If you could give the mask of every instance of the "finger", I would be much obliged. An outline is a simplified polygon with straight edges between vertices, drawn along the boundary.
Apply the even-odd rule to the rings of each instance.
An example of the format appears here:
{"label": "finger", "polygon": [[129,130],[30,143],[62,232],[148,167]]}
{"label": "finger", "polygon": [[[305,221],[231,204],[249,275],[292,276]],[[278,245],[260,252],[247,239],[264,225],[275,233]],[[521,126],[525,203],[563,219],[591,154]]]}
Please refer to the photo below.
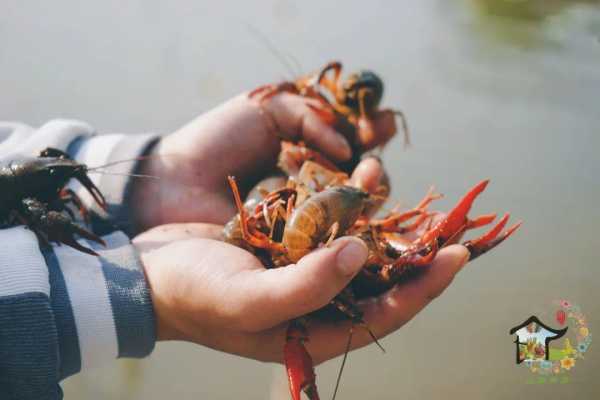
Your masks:
{"label": "finger", "polygon": [[[275,129],[279,129],[281,134],[286,138],[293,139],[303,139],[310,144],[322,151],[327,155],[339,161],[347,160],[351,155],[351,150],[349,145],[345,138],[338,132],[321,120],[317,114],[306,105],[310,101],[299,96],[287,93],[282,93],[273,97],[270,101],[266,102],[264,106],[275,125]],[[318,102],[314,103],[319,106]]]}
{"label": "finger", "polygon": [[[417,279],[395,287],[378,298],[366,301],[361,307],[364,312],[364,319],[376,337],[381,338],[399,328],[411,319],[429,303],[443,292],[466,262],[469,254],[465,247],[460,245],[454,245],[441,250],[427,271]],[[330,324],[311,325],[310,331],[311,335],[308,347],[316,362],[321,362],[336,356],[344,352],[351,322],[346,323],[334,326]],[[373,342],[366,329],[356,326],[351,349],[359,348]]]}
{"label": "finger", "polygon": [[258,276],[248,288],[252,292],[247,295],[255,301],[249,300],[249,309],[269,311],[257,316],[254,321],[256,329],[265,329],[291,319],[311,312],[324,306],[347,285],[363,265],[366,260],[368,251],[365,244],[360,239],[353,237],[344,237],[334,241],[329,247],[325,247],[315,251],[302,258],[298,263],[282,268],[270,269],[257,272]]}
{"label": "finger", "polygon": [[367,157],[358,164],[353,172],[350,180],[352,185],[362,189],[370,193],[375,193],[380,185],[384,174],[384,169],[379,159],[375,157]]}
{"label": "finger", "polygon": [[389,179],[383,168],[381,161],[375,157],[371,156],[362,160],[355,169],[351,177],[350,181],[352,185],[373,194],[373,195],[363,213],[368,216],[374,215],[386,201],[390,192],[390,184]]}

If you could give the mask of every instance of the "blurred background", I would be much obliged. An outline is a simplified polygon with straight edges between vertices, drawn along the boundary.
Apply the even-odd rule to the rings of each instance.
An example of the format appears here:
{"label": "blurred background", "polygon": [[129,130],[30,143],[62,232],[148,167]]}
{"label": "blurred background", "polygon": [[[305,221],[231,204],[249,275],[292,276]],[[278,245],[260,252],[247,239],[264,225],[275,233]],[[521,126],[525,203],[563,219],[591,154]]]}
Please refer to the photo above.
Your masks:
{"label": "blurred background", "polygon": [[[405,110],[415,145],[406,151],[398,139],[387,148],[383,157],[392,178],[394,198],[413,205],[432,183],[447,196],[438,206],[445,210],[470,186],[484,177],[493,180],[474,212],[508,211],[526,224],[508,243],[467,267],[444,294],[394,335],[384,339],[385,356],[372,346],[350,354],[338,399],[416,399],[599,398],[600,344],[593,343],[584,360],[578,360],[567,384],[529,384],[530,371],[514,362],[514,343],[507,331],[533,314],[544,315],[553,299],[566,298],[578,304],[587,316],[591,332],[600,331],[599,261],[595,251],[599,248],[600,198],[600,1],[550,0],[463,0],[300,2],[277,0],[246,2],[175,1],[23,2],[2,0],[0,16],[0,119],[20,120],[36,126],[56,116],[87,120],[101,132],[169,132],[222,101],[262,83],[292,78],[294,74],[310,72],[332,59],[343,60],[347,72],[367,67],[379,72],[386,84],[384,104]],[[287,399],[282,367],[254,362],[183,343],[160,343],[150,357],[139,362],[127,360],[65,380],[65,399]],[[323,399],[331,395],[340,359],[318,367],[318,383]],[[279,51],[299,60],[293,72],[271,53],[256,31],[267,37]]]}

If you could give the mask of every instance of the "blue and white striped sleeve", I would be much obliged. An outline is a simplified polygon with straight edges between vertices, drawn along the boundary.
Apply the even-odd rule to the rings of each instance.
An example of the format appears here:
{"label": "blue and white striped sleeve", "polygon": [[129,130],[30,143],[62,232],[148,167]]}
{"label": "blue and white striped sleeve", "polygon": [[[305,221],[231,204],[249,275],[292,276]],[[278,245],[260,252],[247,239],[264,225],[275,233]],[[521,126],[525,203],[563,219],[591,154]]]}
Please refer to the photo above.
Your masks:
{"label": "blue and white striped sleeve", "polygon": [[[61,380],[82,370],[96,366],[118,357],[144,357],[152,351],[155,343],[155,324],[150,294],[140,261],[126,234],[120,231],[107,232],[104,236],[106,248],[80,239],[84,246],[93,248],[101,256],[93,257],[63,245],[41,249],[35,235],[23,226],[0,229],[0,399],[62,399],[62,393],[58,384]],[[120,135],[95,136],[88,125],[72,121],[54,121],[37,130],[18,124],[0,124],[0,156],[15,153],[34,153],[48,146],[64,149],[81,161],[105,163],[122,156],[133,158],[143,153],[155,138],[151,136],[127,137]],[[94,179],[111,203],[114,212],[127,213],[123,200],[127,197],[128,181],[102,182],[101,176]]]}

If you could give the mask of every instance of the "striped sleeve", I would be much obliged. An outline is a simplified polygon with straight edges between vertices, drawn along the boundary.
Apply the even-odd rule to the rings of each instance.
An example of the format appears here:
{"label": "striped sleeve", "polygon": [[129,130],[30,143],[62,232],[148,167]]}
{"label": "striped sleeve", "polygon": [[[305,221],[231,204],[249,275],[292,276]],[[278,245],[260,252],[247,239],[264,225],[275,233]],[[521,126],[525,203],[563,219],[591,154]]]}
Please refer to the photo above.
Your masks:
{"label": "striped sleeve", "polygon": [[103,237],[108,247],[102,247],[80,240],[83,245],[93,247],[101,257],[93,257],[63,246],[40,250],[37,237],[23,226],[0,230],[0,393],[8,399],[57,399],[63,397],[57,382],[84,369],[92,368],[119,357],[143,357],[153,350],[155,339],[155,327],[150,295],[139,260],[126,235],[119,231]]}
{"label": "striped sleeve", "polygon": [[[108,243],[106,248],[81,240],[82,246],[94,248],[100,257],[85,255],[65,246],[57,246],[41,250],[34,234],[24,227],[0,229],[0,399],[61,399],[63,395],[57,382],[71,375],[118,357],[143,357],[153,350],[155,339],[155,323],[149,290],[139,259],[126,234],[114,228],[121,226],[129,228],[127,199],[130,183],[127,178],[103,179],[109,176],[95,175],[91,177],[107,198],[110,213],[96,216],[94,229]],[[89,125],[78,121],[54,120],[36,129],[23,124],[0,122],[0,160],[17,155],[33,155],[48,147],[55,147],[66,151],[77,160],[91,167],[123,159],[134,159],[149,149],[157,139],[155,135],[97,135]],[[137,168],[136,162],[120,165],[118,172],[130,173]],[[73,185],[89,207],[92,203],[86,192]]]}
{"label": "striped sleeve", "polygon": [[69,185],[92,210],[92,225],[93,231],[101,234],[110,232],[117,229],[125,232],[131,236],[136,232],[132,223],[129,200],[129,195],[134,178],[127,176],[136,172],[139,165],[139,158],[148,153],[158,140],[157,135],[142,134],[136,135],[114,134],[81,137],[71,142],[66,150],[75,160],[92,168],[112,164],[106,168],[107,174],[90,172],[89,176],[106,198],[108,205],[106,213],[100,209],[94,202],[89,193],[78,182],[74,181]]}

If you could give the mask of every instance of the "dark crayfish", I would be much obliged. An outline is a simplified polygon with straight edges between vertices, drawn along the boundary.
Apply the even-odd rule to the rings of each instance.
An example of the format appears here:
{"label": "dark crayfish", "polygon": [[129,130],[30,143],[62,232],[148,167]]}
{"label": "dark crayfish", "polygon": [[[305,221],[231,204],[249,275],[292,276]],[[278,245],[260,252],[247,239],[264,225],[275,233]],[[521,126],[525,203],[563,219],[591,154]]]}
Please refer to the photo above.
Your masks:
{"label": "dark crayfish", "polygon": [[[440,248],[458,242],[466,231],[489,224],[496,218],[490,214],[471,219],[467,216],[474,201],[486,187],[489,181],[482,181],[471,189],[449,213],[434,223],[434,217],[439,214],[427,211],[428,205],[440,196],[430,191],[416,207],[404,212],[393,212],[381,219],[372,219],[365,211],[373,196],[358,188],[347,186],[340,180],[339,173],[333,173],[333,184],[323,186],[319,183],[307,190],[307,183],[290,179],[286,187],[265,194],[264,199],[253,205],[244,207],[233,177],[230,181],[239,213],[227,226],[224,232],[224,240],[255,252],[262,259],[266,267],[279,267],[298,261],[302,256],[342,235],[355,235],[361,237],[369,248],[369,257],[365,266],[345,289],[323,309],[316,312],[317,316],[342,317],[348,319],[354,324],[369,329],[357,304],[359,299],[380,294],[407,278],[409,271],[417,272],[430,264]],[[291,322],[288,329],[284,351],[284,360],[287,370],[292,398],[298,400],[303,390],[311,400],[318,399],[313,362],[303,343],[308,339],[307,317],[302,317]],[[507,214],[491,230],[477,238],[463,243],[469,251],[471,260],[490,250],[505,240],[518,228],[520,223],[502,232],[508,220]],[[409,241],[401,235],[411,231],[423,231],[415,240]],[[302,170],[297,176],[303,176]]]}
{"label": "dark crayfish", "polygon": [[87,219],[87,210],[77,195],[66,187],[69,180],[76,179],[87,189],[95,201],[102,209],[106,209],[106,201],[102,194],[89,177],[87,166],[70,159],[68,155],[60,150],[49,148],[40,153],[39,157],[13,159],[0,166],[0,225],[7,226],[22,224],[30,228],[42,243],[47,245],[51,242],[62,243],[88,254],[97,255],[93,250],[83,246],[75,239],[76,235],[104,245],[103,239],[72,222],[74,215],[70,205],[75,206],[83,216]]}

